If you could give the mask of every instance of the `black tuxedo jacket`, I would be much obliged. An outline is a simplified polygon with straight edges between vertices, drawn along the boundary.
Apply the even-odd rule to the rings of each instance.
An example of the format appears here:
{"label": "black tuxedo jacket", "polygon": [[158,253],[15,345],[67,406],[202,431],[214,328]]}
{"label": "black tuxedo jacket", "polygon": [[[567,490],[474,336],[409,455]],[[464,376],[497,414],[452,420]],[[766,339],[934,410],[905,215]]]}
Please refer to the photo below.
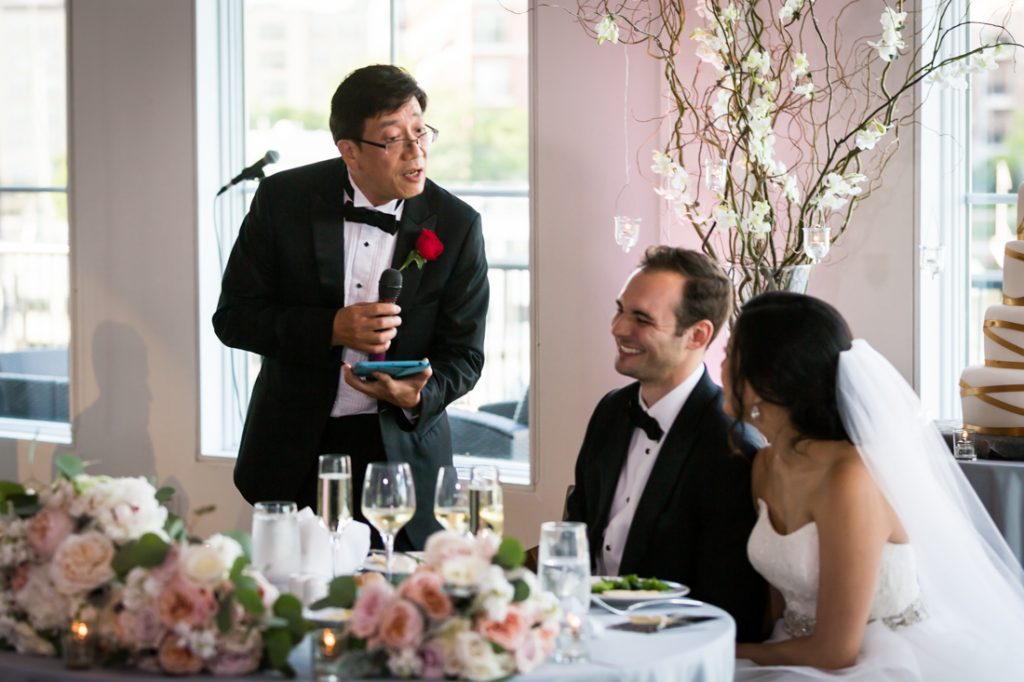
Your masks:
{"label": "black tuxedo jacket", "polygon": [[[705,372],[667,433],[630,527],[618,572],[677,581],[691,587],[691,596],[719,606],[736,619],[739,641],[761,641],[765,636],[767,585],[747,561],[746,544],[756,518],[751,496],[750,461],[758,446],[749,434],[738,438],[743,454],[732,453],[728,437],[733,421],[722,411],[722,393]],[[614,494],[634,429],[628,415],[628,403],[638,397],[638,382],[605,395],[592,415],[576,465],[575,487],[567,502],[569,520],[586,522],[593,558],[600,552]]]}
{"label": "black tuxedo jacket", "polygon": [[[316,450],[336,397],[343,348],[330,345],[336,309],[345,306],[344,287],[343,179],[347,171],[341,158],[277,173],[262,181],[240,231],[224,273],[220,299],[212,323],[223,343],[262,355],[262,367],[254,385],[234,473],[235,484],[248,501],[295,499],[302,482],[317,461]],[[485,320],[489,296],[487,269],[480,217],[471,207],[428,180],[423,194],[405,201],[392,266],[398,268],[412,250],[422,228],[434,229],[445,248],[438,260],[404,269],[400,298],[402,324],[387,354],[387,359],[430,359],[434,373],[422,391],[419,418],[411,425],[399,407],[379,402],[379,419],[387,460],[408,462],[413,470],[418,504],[416,516],[404,529],[415,547],[421,546],[429,533],[439,528],[432,512],[437,467],[451,462],[451,434],[444,407],[473,388],[482,370]]]}

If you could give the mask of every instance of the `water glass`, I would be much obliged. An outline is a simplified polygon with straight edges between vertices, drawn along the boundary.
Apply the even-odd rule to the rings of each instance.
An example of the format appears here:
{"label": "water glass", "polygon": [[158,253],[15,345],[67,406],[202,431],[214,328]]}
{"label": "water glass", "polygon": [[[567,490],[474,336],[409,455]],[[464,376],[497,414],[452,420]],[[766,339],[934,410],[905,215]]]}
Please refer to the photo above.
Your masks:
{"label": "water glass", "polygon": [[290,575],[301,571],[301,547],[296,503],[289,501],[267,501],[255,503],[252,524],[252,563],[272,584],[282,590],[287,590]]}
{"label": "water glass", "polygon": [[555,661],[568,663],[587,660],[587,653],[581,634],[590,601],[590,556],[585,524],[577,522],[546,522],[541,525],[539,552],[539,576],[541,588],[552,593],[559,601],[563,611],[563,621],[553,657]]}
{"label": "water glass", "polygon": [[441,466],[438,471],[435,493],[434,513],[437,520],[445,529],[465,535],[469,530],[469,497],[470,471],[463,469],[459,469],[453,466]]}
{"label": "water glass", "polygon": [[375,462],[368,465],[363,487],[362,500],[362,511],[367,520],[378,530],[384,543],[385,549],[386,577],[390,583],[392,575],[392,560],[395,535],[412,519],[416,509],[416,499],[414,483],[410,466],[406,463]]}
{"label": "water glass", "polygon": [[322,524],[331,534],[332,575],[337,576],[336,564],[337,544],[345,527],[352,519],[352,470],[350,456],[340,454],[323,454],[319,458],[317,509]]}
{"label": "water glass", "polygon": [[504,522],[503,497],[497,467],[488,465],[472,467],[468,493],[469,507],[469,531],[474,535],[483,531],[491,532],[499,537],[503,535]]}

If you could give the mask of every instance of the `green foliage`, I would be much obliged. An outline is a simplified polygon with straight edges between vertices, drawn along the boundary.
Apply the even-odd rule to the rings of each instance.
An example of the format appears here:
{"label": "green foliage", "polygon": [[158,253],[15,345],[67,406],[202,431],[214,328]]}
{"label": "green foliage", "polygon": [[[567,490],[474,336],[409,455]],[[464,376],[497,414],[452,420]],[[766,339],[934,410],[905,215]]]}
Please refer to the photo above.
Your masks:
{"label": "green foliage", "polygon": [[183,542],[188,540],[187,533],[184,523],[180,517],[172,513],[168,513],[168,515],[164,525],[164,529],[170,539],[175,542]]}
{"label": "green foliage", "polygon": [[522,566],[525,560],[525,551],[522,545],[517,539],[507,537],[503,539],[495,556],[493,562],[506,570],[510,570],[518,568]]}
{"label": "green foliage", "polygon": [[116,554],[112,562],[112,567],[121,579],[135,567],[151,568],[162,564],[171,546],[154,533],[146,533],[138,539],[128,542]]}
{"label": "green foliage", "polygon": [[289,664],[287,659],[293,647],[293,643],[287,630],[274,628],[266,631],[263,638],[268,660],[269,667],[281,671],[287,678],[294,678],[296,672]]}
{"label": "green foliage", "polygon": [[83,474],[85,470],[83,461],[78,456],[68,453],[63,453],[55,457],[55,464],[59,475],[69,480],[71,480]]}
{"label": "green foliage", "polygon": [[356,585],[353,576],[340,576],[333,579],[329,587],[329,591],[327,596],[311,605],[311,609],[320,609],[328,607],[347,608],[352,608],[356,597]]}
{"label": "green foliage", "polygon": [[38,496],[33,492],[29,492],[20,484],[8,481],[0,481],[0,514],[13,513],[22,516],[35,510],[38,502]]}
{"label": "green foliage", "polygon": [[518,579],[511,582],[514,589],[514,594],[512,600],[512,602],[516,603],[525,601],[530,595],[530,589],[528,584],[524,580]]}
{"label": "green foliage", "polygon": [[164,504],[170,500],[174,496],[176,492],[174,488],[169,486],[163,486],[156,491],[155,496],[156,500],[162,504]]}
{"label": "green foliage", "polygon": [[260,593],[259,587],[255,580],[248,575],[242,574],[233,579],[235,589],[234,593],[237,600],[243,607],[248,612],[255,615],[263,615],[265,608]]}
{"label": "green foliage", "polygon": [[218,630],[222,633],[227,633],[232,627],[234,620],[234,594],[230,593],[219,604],[216,619]]}
{"label": "green foliage", "polygon": [[302,618],[302,604],[294,595],[284,594],[275,601],[272,616],[268,614],[264,619],[264,624],[269,627],[264,634],[264,639],[269,667],[278,670],[288,677],[294,677],[295,673],[288,663],[288,657],[292,649],[302,641],[306,634],[314,626]]}

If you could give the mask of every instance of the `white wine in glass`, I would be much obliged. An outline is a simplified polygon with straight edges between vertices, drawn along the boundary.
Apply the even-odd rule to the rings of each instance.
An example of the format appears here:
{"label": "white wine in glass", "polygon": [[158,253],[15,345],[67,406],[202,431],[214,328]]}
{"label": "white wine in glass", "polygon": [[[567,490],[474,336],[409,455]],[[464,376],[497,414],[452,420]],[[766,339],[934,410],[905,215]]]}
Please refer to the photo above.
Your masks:
{"label": "white wine in glass", "polygon": [[362,502],[362,513],[381,535],[385,548],[386,576],[390,583],[392,575],[392,560],[395,534],[413,518],[416,507],[416,497],[411,468],[407,463],[373,462],[368,465],[363,485]]}
{"label": "white wine in glass", "polygon": [[490,466],[477,466],[472,469],[472,477],[469,488],[469,520],[470,532],[474,534],[484,531],[489,531],[499,536],[503,535],[504,519],[502,490],[500,484],[496,467]]}
{"label": "white wine in glass", "polygon": [[348,455],[326,454],[319,457],[317,510],[322,524],[331,534],[332,574],[336,576],[335,557],[338,542],[345,527],[352,519],[352,488],[351,461]]}
{"label": "white wine in glass", "polygon": [[453,466],[443,466],[439,468],[436,486],[434,511],[436,519],[447,530],[461,534],[469,533],[469,474],[468,470],[461,471]]}

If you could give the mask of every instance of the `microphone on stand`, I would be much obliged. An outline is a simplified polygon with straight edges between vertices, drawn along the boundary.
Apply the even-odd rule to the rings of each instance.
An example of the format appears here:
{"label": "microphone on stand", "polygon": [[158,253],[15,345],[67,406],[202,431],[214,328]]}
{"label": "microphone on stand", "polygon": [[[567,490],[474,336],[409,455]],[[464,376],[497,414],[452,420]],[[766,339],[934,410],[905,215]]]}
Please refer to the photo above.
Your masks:
{"label": "microphone on stand", "polygon": [[[378,286],[379,302],[386,303],[395,303],[400,295],[402,289],[403,277],[399,270],[392,268],[388,268],[381,273]],[[369,354],[368,360],[373,361],[383,361],[386,354],[380,353]]]}
{"label": "microphone on stand", "polygon": [[270,149],[260,160],[242,170],[239,174],[232,179],[219,190],[216,196],[219,196],[236,184],[245,180],[254,179],[261,179],[265,177],[263,170],[265,166],[278,162],[279,156],[279,152]]}

